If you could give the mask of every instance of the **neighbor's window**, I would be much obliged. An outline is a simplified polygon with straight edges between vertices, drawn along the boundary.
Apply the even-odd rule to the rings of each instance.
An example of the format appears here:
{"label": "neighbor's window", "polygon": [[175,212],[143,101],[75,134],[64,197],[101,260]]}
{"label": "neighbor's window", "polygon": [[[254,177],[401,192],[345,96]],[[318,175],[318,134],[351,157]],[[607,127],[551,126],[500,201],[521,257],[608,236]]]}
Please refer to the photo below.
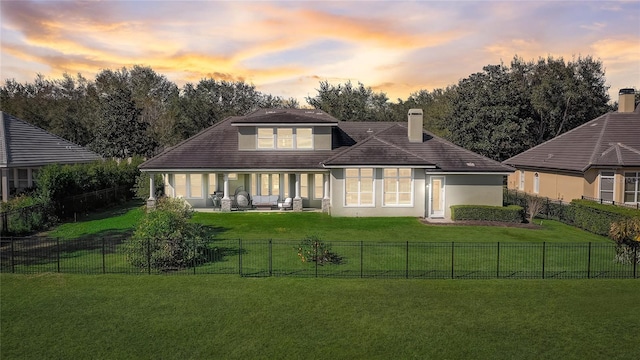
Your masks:
{"label": "neighbor's window", "polygon": [[384,176],[384,205],[412,205],[412,170],[405,168],[389,168],[383,170]]}
{"label": "neighbor's window", "polygon": [[636,203],[640,202],[640,172],[625,172],[625,178],[624,201],[626,203]]}
{"label": "neighbor's window", "polygon": [[175,197],[185,197],[186,195],[186,174],[174,174],[174,185]]}
{"label": "neighbor's window", "polygon": [[261,149],[273,149],[274,147],[274,129],[272,128],[258,128],[258,148]]}
{"label": "neighbor's window", "polygon": [[524,191],[525,183],[525,171],[521,170],[519,172],[519,189],[520,191]]}
{"label": "neighbor's window", "polygon": [[539,183],[540,181],[539,177],[539,173],[536,172],[534,175],[533,192],[537,194],[539,193]]}
{"label": "neighbor's window", "polygon": [[322,199],[324,196],[324,175],[322,174],[314,174],[314,199]]}
{"label": "neighbor's window", "polygon": [[296,149],[313,149],[313,136],[311,128],[296,128]]}
{"label": "neighbor's window", "polygon": [[201,198],[203,197],[202,190],[202,174],[190,174],[189,177],[189,181],[190,197],[193,198]]}
{"label": "neighbor's window", "polygon": [[615,173],[612,171],[602,171],[600,174],[600,192],[599,197],[604,201],[614,201],[614,179]]}
{"label": "neighbor's window", "polygon": [[374,203],[373,192],[374,168],[355,168],[353,169],[345,169],[345,206],[372,206]]}

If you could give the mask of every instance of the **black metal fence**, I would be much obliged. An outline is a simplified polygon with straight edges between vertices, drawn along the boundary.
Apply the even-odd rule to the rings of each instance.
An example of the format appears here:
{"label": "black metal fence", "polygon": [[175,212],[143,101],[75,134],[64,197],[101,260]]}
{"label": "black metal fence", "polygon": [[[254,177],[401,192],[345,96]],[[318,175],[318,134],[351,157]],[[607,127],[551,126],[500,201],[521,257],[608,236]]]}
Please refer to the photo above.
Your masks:
{"label": "black metal fence", "polygon": [[49,224],[58,220],[66,220],[71,219],[76,220],[92,211],[103,208],[112,204],[128,200],[132,198],[132,193],[127,186],[122,186],[93,191],[60,200],[58,203],[47,206],[41,204],[0,212],[0,234],[6,235],[30,233],[41,229],[45,227]]}
{"label": "black metal fence", "polygon": [[601,198],[597,198],[585,196],[583,195],[580,199],[587,200],[597,202],[601,204],[605,204],[635,209],[637,210],[640,209],[640,203],[630,203],[618,202],[611,200],[606,200]]}
{"label": "black metal fence", "polygon": [[183,268],[155,269],[147,265],[141,268],[132,266],[122,248],[120,239],[100,238],[86,240],[63,240],[48,238],[5,238],[0,239],[0,270],[5,273],[36,273],[49,272],[95,274],[237,274],[250,277],[285,276],[310,277],[383,278],[477,279],[513,278],[518,279],[579,278],[638,278],[640,255],[636,252],[633,259],[622,261],[614,243],[526,243],[506,242],[484,243],[460,242],[386,242],[350,241],[330,242],[331,251],[339,256],[339,263],[323,265],[313,261],[302,262],[298,255],[299,241],[285,240],[211,240],[203,253],[205,260]]}

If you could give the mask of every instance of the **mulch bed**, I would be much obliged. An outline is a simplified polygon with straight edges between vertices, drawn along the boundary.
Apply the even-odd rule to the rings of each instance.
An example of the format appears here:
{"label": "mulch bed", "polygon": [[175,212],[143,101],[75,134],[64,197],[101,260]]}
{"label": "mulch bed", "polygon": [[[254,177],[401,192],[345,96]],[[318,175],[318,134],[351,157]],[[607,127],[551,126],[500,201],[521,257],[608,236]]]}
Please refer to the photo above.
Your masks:
{"label": "mulch bed", "polygon": [[515,228],[538,229],[544,228],[540,225],[532,223],[513,223],[509,222],[489,221],[481,221],[465,220],[461,221],[439,222],[431,222],[426,219],[422,219],[423,223],[428,225],[459,226],[487,226],[508,227]]}

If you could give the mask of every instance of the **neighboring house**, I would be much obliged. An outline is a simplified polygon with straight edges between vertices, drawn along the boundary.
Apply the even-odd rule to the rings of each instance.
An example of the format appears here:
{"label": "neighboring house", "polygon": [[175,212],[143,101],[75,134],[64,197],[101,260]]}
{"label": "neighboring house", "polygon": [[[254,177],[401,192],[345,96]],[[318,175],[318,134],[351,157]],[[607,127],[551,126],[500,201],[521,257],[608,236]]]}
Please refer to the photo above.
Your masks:
{"label": "neighboring house", "polygon": [[[342,122],[319,110],[257,110],[247,116],[227,118],[142,164],[140,171],[163,174],[166,196],[183,198],[195,208],[213,207],[215,198],[209,194],[221,194],[221,210],[228,211],[241,204],[233,197],[241,192],[260,203],[274,196],[280,201],[292,197],[293,209],[316,208],[337,216],[409,216],[439,218],[450,218],[450,206],[457,204],[479,204],[502,206],[503,178],[514,170],[510,167],[454,145],[423,130],[422,109],[410,109],[408,123],[376,122]],[[150,206],[156,200],[152,195]],[[150,186],[154,188],[152,175]]]}
{"label": "neighboring house", "polygon": [[599,199],[606,202],[637,204],[640,200],[640,106],[634,110],[634,89],[621,89],[619,96],[619,111],[605,114],[533,148],[504,161],[503,164],[514,167],[518,170],[508,177],[508,188],[553,199],[569,201],[583,197]]}
{"label": "neighboring house", "polygon": [[99,155],[6,113],[0,111],[0,161],[1,179],[0,183],[2,200],[6,202],[12,195],[33,186],[36,173],[40,167],[51,164],[63,164],[86,163],[101,159]]}

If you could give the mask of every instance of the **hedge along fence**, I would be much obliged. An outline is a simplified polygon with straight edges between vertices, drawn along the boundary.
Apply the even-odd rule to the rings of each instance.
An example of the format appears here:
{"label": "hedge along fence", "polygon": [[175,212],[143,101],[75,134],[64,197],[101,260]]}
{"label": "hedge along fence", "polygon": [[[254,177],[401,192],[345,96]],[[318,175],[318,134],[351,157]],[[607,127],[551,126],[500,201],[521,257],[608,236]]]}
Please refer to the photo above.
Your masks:
{"label": "hedge along fence", "polygon": [[[593,201],[577,199],[570,202],[564,202],[560,200],[552,200],[548,198],[541,198],[544,200],[543,205],[538,215],[550,219],[558,220],[562,222],[602,236],[608,236],[612,223],[622,220],[640,217],[640,210],[619,207],[611,205],[597,203]],[[515,204],[521,206],[527,211],[528,203],[528,199],[535,196],[513,190],[506,190],[503,197],[505,205]]]}
{"label": "hedge along fence", "polygon": [[451,214],[452,220],[468,220],[491,221],[496,221],[518,223],[522,223],[524,220],[524,210],[522,206],[514,205],[510,205],[505,207],[499,206],[475,205],[455,205],[451,207]]}

